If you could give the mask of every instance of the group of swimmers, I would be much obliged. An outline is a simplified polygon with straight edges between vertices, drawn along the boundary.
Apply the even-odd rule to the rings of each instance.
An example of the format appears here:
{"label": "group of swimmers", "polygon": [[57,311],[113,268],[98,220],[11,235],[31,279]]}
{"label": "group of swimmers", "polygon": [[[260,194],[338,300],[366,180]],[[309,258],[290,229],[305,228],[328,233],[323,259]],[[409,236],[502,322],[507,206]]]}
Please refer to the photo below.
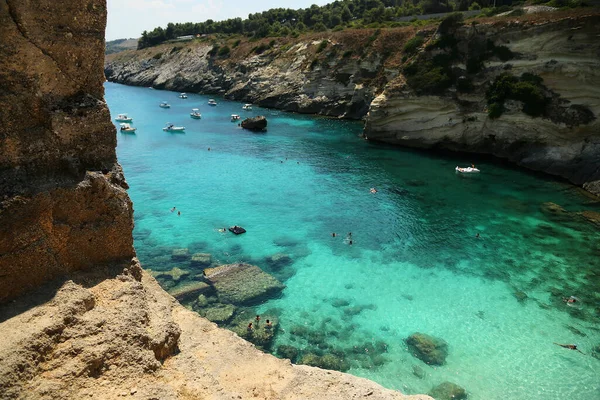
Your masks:
{"label": "group of swimmers", "polygon": [[[352,234],[350,231],[344,240],[344,242],[350,245],[354,244],[353,243]],[[337,233],[333,232],[332,235],[332,237],[336,237],[338,236]]]}
{"label": "group of swimmers", "polygon": [[[266,330],[270,330],[272,327],[272,322],[268,319],[267,318],[264,328]],[[248,325],[247,329],[248,331],[252,331],[254,329],[253,324],[253,322],[250,322]],[[260,322],[260,316],[258,315],[256,315],[255,320],[256,325],[258,326]]]}
{"label": "group of swimmers", "polygon": [[[569,296],[571,297],[561,299],[567,304],[567,305],[572,306],[576,304],[580,301],[577,297],[573,296]],[[562,344],[554,342],[554,344],[555,344],[562,347],[580,352],[582,354],[586,354],[577,348],[577,345],[573,344]]]}
{"label": "group of swimmers", "polygon": [[[174,207],[169,211],[174,212],[176,209],[176,207]],[[181,214],[181,212],[179,211],[177,211],[177,215],[180,216]]]}

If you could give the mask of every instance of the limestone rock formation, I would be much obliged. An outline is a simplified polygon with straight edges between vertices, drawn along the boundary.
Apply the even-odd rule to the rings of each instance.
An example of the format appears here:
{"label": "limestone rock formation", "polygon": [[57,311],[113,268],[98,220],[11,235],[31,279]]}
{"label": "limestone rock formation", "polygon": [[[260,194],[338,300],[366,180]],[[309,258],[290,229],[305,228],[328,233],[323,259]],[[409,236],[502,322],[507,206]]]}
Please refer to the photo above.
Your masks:
{"label": "limestone rock formation", "polygon": [[106,8],[104,1],[91,0],[86,8],[75,2],[61,4],[61,17],[47,18],[56,7],[53,2],[29,3],[10,1],[0,3],[0,84],[4,89],[0,91],[0,292],[0,304],[66,273],[115,263],[127,266],[134,254],[131,232],[133,225],[131,203],[126,193],[127,186],[115,154],[116,136],[103,95],[102,63]]}
{"label": "limestone rock formation", "polygon": [[413,355],[429,365],[443,365],[448,354],[448,344],[442,339],[425,334],[417,332],[409,336],[406,340],[409,350]]}
{"label": "limestone rock formation", "polygon": [[262,131],[266,129],[267,125],[267,121],[265,117],[263,116],[256,116],[258,117],[248,118],[246,119],[241,122],[241,127],[248,130],[255,131]]}
{"label": "limestone rock formation", "polygon": [[[465,92],[455,90],[442,94],[421,95],[408,85],[387,89],[376,97],[371,104],[365,127],[365,136],[372,140],[425,149],[440,148],[456,151],[489,154],[506,159],[522,166],[566,178],[594,193],[600,194],[600,97],[596,89],[600,84],[600,42],[596,39],[600,33],[600,15],[591,15],[569,18],[543,24],[520,22],[506,24],[501,22],[484,27],[467,25],[457,31],[458,48],[467,48],[477,41],[491,40],[498,45],[502,45],[514,54],[514,59],[504,62],[496,57],[485,63],[486,67],[472,77],[472,87]],[[506,111],[496,120],[489,116],[486,92],[494,79],[504,72],[517,77],[527,72],[541,78],[552,99],[546,114],[535,118],[522,112],[523,103],[511,100],[505,104]],[[578,110],[584,110],[588,118],[582,118]],[[466,68],[460,63],[451,67],[455,69]]]}

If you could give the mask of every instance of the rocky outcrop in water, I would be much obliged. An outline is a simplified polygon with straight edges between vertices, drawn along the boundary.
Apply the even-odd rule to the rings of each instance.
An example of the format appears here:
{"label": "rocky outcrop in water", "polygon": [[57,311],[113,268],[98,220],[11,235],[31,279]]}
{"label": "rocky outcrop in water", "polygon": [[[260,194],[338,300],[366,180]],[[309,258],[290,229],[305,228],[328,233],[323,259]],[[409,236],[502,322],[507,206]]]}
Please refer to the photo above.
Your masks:
{"label": "rocky outcrop in water", "polygon": [[[230,398],[295,399],[318,398],[345,399],[369,396],[376,399],[424,399],[428,396],[404,396],[366,380],[347,375],[289,363],[258,351],[253,345],[184,308],[139,267],[132,244],[133,208],[126,192],[127,186],[115,155],[116,133],[103,98],[102,62],[106,8],[105,0],[20,2],[9,0],[0,3],[0,130],[0,354],[0,398],[5,399],[75,399],[90,398],[113,399],[125,397],[144,399]],[[179,283],[189,272],[178,267],[165,273],[174,284],[175,295],[186,298],[211,288],[205,282]],[[190,261],[189,250],[173,253],[176,260]],[[224,319],[231,308],[213,311],[213,317]],[[208,259],[204,254],[199,261],[204,265]]]}
{"label": "rocky outcrop in water", "polygon": [[255,131],[263,131],[266,129],[267,125],[267,121],[265,117],[263,116],[256,116],[258,117],[248,118],[246,119],[241,122],[241,127],[248,130]]}

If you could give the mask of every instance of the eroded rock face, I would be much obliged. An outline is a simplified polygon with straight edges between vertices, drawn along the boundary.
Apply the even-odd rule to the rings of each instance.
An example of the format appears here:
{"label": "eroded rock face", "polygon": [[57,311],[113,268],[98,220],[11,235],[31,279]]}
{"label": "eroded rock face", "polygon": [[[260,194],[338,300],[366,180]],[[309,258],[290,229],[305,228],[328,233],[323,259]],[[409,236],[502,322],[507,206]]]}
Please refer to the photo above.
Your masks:
{"label": "eroded rock face", "polygon": [[[507,159],[525,167],[566,178],[594,193],[600,194],[600,168],[600,97],[596,89],[600,84],[600,44],[598,40],[600,16],[592,15],[542,24],[513,23],[506,26],[499,24],[486,27],[462,27],[458,34],[461,47],[478,38],[484,41],[491,37],[496,44],[505,46],[517,56],[505,63],[498,60],[487,61],[484,70],[473,77],[473,91],[469,93],[452,92],[441,96],[419,96],[408,85],[400,89],[387,90],[375,98],[371,104],[365,127],[367,139],[418,148],[441,148],[456,151],[489,154]],[[522,103],[515,101],[506,102],[506,112],[496,119],[489,119],[487,110],[486,90],[497,75],[507,72],[517,77],[524,73],[532,73],[542,78],[545,85],[553,94],[555,104],[546,116],[533,118],[522,112]]]}
{"label": "eroded rock face", "polygon": [[103,77],[101,71],[106,10],[105,1],[95,0],[88,2],[86,7],[73,3],[61,4],[59,14],[55,2],[47,1],[25,3],[11,0],[0,4],[0,79],[3,89],[0,93],[0,231],[0,304],[67,272],[121,262],[125,267],[135,254],[132,247],[132,205],[125,191],[127,186],[115,156],[116,137],[103,96]]}

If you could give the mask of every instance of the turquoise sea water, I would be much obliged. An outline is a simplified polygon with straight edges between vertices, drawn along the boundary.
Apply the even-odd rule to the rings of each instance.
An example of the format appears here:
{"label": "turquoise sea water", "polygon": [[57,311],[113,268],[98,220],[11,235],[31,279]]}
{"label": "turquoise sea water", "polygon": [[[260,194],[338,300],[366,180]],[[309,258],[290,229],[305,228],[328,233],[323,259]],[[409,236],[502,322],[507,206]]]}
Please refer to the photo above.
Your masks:
{"label": "turquoise sea water", "polygon": [[[362,124],[293,114],[254,107],[254,111],[243,111],[240,103],[219,99],[217,108],[205,105],[209,97],[191,94],[187,100],[179,99],[176,93],[106,83],[106,97],[113,118],[124,111],[133,116],[137,134],[118,134],[118,156],[128,181],[135,210],[135,247],[145,268],[167,270],[179,265],[171,260],[171,249],[188,247],[191,252],[207,252],[222,263],[248,261],[264,268],[263,259],[278,252],[291,255],[294,263],[278,276],[287,285],[281,296],[269,300],[255,308],[260,314],[278,313],[279,329],[273,351],[280,345],[292,345],[303,350],[333,349],[350,363],[349,372],[405,393],[426,393],[445,380],[463,386],[472,400],[541,399],[600,399],[600,360],[591,355],[600,342],[600,254],[597,229],[575,213],[586,210],[600,212],[600,204],[570,185],[486,160],[474,161],[483,173],[464,177],[455,173],[455,165],[467,166],[474,159],[463,156],[439,156],[370,143],[361,139]],[[403,339],[417,331],[445,339],[450,352],[443,366],[430,367],[410,354]],[[228,120],[232,113],[244,116],[265,115],[269,122],[267,134],[252,134]],[[249,231],[241,236],[218,232],[219,228],[238,224]],[[166,121],[187,127],[185,133],[168,133],[161,131]],[[565,304],[561,297],[574,295],[582,300],[575,308]],[[585,354],[556,346],[552,343],[576,343]],[[188,116],[192,108],[200,108],[202,120],[193,120]],[[560,205],[565,211],[549,211],[548,201]],[[160,109],[158,104],[165,99],[172,108]],[[352,246],[345,238],[352,231]],[[182,213],[169,212],[173,206]]]}

